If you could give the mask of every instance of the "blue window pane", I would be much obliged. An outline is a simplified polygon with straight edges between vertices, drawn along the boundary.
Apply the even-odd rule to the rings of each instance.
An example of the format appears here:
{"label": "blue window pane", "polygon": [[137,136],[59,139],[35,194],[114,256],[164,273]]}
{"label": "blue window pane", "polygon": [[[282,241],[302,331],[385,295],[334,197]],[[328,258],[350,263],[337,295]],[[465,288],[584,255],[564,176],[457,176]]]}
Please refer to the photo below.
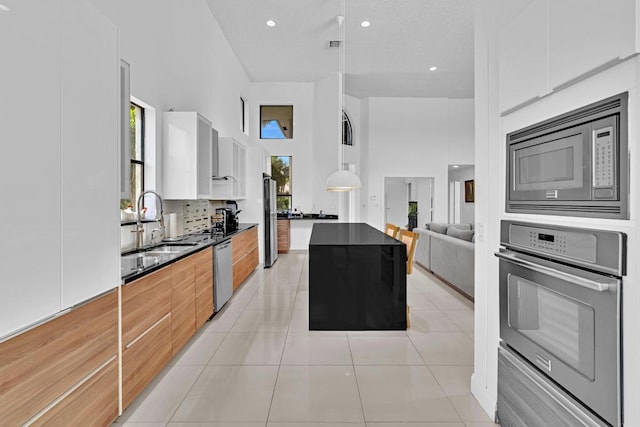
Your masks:
{"label": "blue window pane", "polygon": [[279,125],[276,120],[271,120],[262,126],[261,133],[261,139],[284,139],[286,138]]}

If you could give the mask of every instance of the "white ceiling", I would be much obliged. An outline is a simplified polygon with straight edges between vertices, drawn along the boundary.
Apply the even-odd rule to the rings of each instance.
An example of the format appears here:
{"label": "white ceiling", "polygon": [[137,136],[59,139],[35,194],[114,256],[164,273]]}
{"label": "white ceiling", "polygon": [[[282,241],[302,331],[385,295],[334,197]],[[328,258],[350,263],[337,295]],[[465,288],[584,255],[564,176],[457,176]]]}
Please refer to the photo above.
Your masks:
{"label": "white ceiling", "polygon": [[[358,97],[430,97],[473,98],[473,0],[345,0],[345,92]],[[328,40],[338,40],[340,34],[336,16],[341,14],[342,0],[207,0],[210,8],[251,79],[257,82],[291,82],[314,81],[340,70],[338,49],[329,49]],[[359,25],[364,19],[371,22],[371,27],[363,28]],[[276,27],[268,27],[265,22],[271,18],[277,23]],[[427,70],[433,65],[439,69],[433,72]]]}

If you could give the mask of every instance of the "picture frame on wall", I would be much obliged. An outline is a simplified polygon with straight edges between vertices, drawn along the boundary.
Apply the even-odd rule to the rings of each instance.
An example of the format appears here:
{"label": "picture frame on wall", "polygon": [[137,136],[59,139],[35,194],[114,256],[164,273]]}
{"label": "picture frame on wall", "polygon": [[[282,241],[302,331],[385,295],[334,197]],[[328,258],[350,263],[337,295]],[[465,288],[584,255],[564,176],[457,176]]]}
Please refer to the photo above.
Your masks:
{"label": "picture frame on wall", "polygon": [[465,197],[465,202],[468,203],[474,203],[475,201],[475,185],[474,180],[466,180],[464,183],[465,193],[464,191]]}

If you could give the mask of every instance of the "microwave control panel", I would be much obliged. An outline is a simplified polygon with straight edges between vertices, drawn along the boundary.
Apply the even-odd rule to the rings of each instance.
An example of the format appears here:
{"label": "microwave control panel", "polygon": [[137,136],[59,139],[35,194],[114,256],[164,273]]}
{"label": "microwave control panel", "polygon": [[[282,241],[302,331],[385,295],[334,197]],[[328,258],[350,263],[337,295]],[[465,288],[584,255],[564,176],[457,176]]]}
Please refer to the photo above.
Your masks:
{"label": "microwave control panel", "polygon": [[614,130],[612,126],[605,127],[593,130],[593,181],[594,195],[596,199],[609,198],[613,198],[614,194],[614,188],[616,169],[615,171],[616,157],[614,139]]}

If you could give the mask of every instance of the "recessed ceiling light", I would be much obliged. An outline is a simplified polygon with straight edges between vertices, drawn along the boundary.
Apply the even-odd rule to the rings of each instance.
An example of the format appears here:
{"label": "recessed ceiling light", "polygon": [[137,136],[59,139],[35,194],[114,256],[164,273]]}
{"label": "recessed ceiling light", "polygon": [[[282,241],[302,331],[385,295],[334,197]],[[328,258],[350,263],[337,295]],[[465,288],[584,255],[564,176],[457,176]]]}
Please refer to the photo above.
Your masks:
{"label": "recessed ceiling light", "polygon": [[370,26],[371,24],[370,22],[365,20],[361,23],[361,27],[364,27],[365,28]]}
{"label": "recessed ceiling light", "polygon": [[276,22],[272,20],[267,20],[269,21],[266,21],[267,26],[271,27],[275,27],[276,26]]}
{"label": "recessed ceiling light", "polygon": [[0,11],[9,12],[10,10],[10,8],[2,4],[0,4]]}
{"label": "recessed ceiling light", "polygon": [[451,167],[455,168],[459,168],[459,165],[454,165]]}
{"label": "recessed ceiling light", "polygon": [[428,69],[431,71],[436,71],[437,69],[437,67],[436,66],[432,66]]}

